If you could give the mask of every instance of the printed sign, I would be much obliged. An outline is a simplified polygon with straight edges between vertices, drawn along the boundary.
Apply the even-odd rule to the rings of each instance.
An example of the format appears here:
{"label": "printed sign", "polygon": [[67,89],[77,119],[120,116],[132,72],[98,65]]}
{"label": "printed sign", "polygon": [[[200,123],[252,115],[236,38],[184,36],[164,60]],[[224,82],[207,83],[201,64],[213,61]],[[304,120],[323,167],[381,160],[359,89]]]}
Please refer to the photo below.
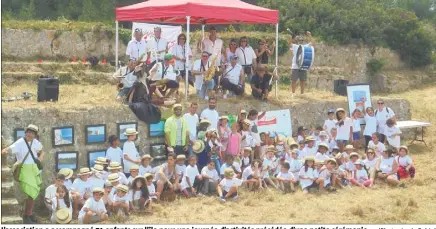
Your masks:
{"label": "printed sign", "polygon": [[277,132],[279,135],[283,135],[287,137],[292,135],[292,131],[291,116],[289,108],[288,110],[267,111],[264,117],[263,118],[258,120],[258,131],[259,133],[266,132]]}
{"label": "printed sign", "polygon": [[347,95],[349,106],[349,111],[350,117],[352,117],[354,112],[355,119],[356,118],[359,120],[361,125],[365,124],[364,115],[364,114],[363,110],[371,106],[370,88],[369,85],[347,85]]}
{"label": "printed sign", "polygon": [[162,35],[161,33],[162,38],[166,40],[168,43],[168,50],[170,50],[176,43],[177,45],[177,36],[181,34],[182,32],[182,27],[180,26],[176,26],[164,25],[154,24],[140,23],[134,22],[132,26],[132,39],[134,39],[134,32],[136,28],[140,28],[142,30],[143,34],[143,39],[147,40],[153,37],[154,35],[154,28],[159,26],[162,30]]}

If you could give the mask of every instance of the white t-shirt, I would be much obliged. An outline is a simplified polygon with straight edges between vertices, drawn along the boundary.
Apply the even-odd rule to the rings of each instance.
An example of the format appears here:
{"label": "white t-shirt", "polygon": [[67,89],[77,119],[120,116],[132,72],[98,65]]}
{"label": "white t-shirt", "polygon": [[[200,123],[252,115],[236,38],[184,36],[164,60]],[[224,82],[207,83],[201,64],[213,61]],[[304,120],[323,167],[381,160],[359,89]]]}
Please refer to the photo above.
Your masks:
{"label": "white t-shirt", "polygon": [[217,129],[217,127],[219,119],[219,114],[215,109],[213,110],[207,108],[203,110],[200,116],[200,119],[205,119],[211,122],[211,126],[208,128],[212,128]]}
{"label": "white t-shirt", "polygon": [[231,52],[230,48],[226,48],[226,52],[227,60],[226,60],[229,64],[231,61],[231,59],[230,58],[235,55],[236,55],[236,49],[234,53],[232,52]]}
{"label": "white t-shirt", "polygon": [[353,123],[353,132],[359,132],[361,131],[360,120],[358,119],[352,119]]}
{"label": "white t-shirt", "polygon": [[355,171],[356,169],[356,168],[353,162],[351,160],[347,162],[346,165],[346,169],[349,171]]}
{"label": "white t-shirt", "polygon": [[385,130],[384,134],[387,138],[387,140],[390,145],[399,148],[401,144],[400,139],[400,135],[398,135],[394,137],[391,136],[394,134],[400,134],[402,133],[400,129],[395,125],[391,127],[385,126]]}
{"label": "white t-shirt", "polygon": [[[232,166],[228,166],[227,163],[225,163],[221,166],[220,171],[220,175],[224,175],[225,169],[228,168],[232,168]],[[239,173],[243,172],[241,170],[240,164],[234,161],[233,164],[233,165],[238,173]]]}
{"label": "white t-shirt", "polygon": [[242,175],[242,177],[241,177],[243,181],[247,181],[249,176],[254,174],[254,172],[252,168],[251,167],[251,166],[247,167],[246,167],[243,172]]}
{"label": "white t-shirt", "polygon": [[[211,64],[209,60],[206,64],[202,65],[201,59],[195,61],[192,67],[192,70],[203,72],[207,71],[209,68]],[[204,80],[204,76],[203,74],[197,75],[199,74],[193,76],[195,76],[195,84],[194,82],[195,87],[197,90],[201,90]]]}
{"label": "white t-shirt", "polygon": [[369,116],[367,113],[364,118],[365,118],[365,128],[363,134],[366,136],[372,136],[372,134],[377,132],[377,120],[375,116]]}
{"label": "white t-shirt", "polygon": [[106,158],[110,160],[112,162],[117,162],[121,164],[122,163],[123,153],[120,147],[112,148],[114,147],[109,147],[106,152]]}
{"label": "white t-shirt", "polygon": [[326,132],[327,130],[327,134],[330,135],[331,131],[331,129],[336,127],[336,124],[337,120],[335,119],[332,120],[328,119],[326,121],[325,119],[324,126]]}
{"label": "white t-shirt", "polygon": [[206,51],[212,54],[209,58],[209,61],[211,61],[213,57],[217,54],[218,56],[216,60],[216,66],[219,66],[221,61],[222,56],[222,52],[221,51],[223,47],[223,42],[222,40],[218,38],[213,42],[208,38],[205,38],[203,41],[203,46],[204,44],[203,51]]}
{"label": "white t-shirt", "polygon": [[360,183],[362,183],[369,179],[368,176],[368,174],[366,170],[362,168],[363,169],[357,170],[355,171],[356,175],[356,180]]}
{"label": "white t-shirt", "polygon": [[148,189],[150,195],[154,195],[156,192],[156,191],[155,187],[153,183],[149,184],[151,185],[147,185],[147,189]]}
{"label": "white t-shirt", "polygon": [[375,170],[378,159],[377,157],[373,157],[375,158],[372,160],[365,159],[364,162],[365,165],[367,169],[372,168],[374,168]]}
{"label": "white t-shirt", "polygon": [[224,73],[224,78],[227,78],[231,84],[238,85],[240,81],[240,76],[243,68],[240,64],[236,64],[235,66],[228,65],[225,70]]}
{"label": "white t-shirt", "polygon": [[287,179],[293,179],[294,177],[293,173],[287,172],[285,173],[279,172],[277,176],[278,178]]}
{"label": "white t-shirt", "polygon": [[[133,141],[127,141],[124,143],[123,150],[123,155],[127,155],[133,160],[138,160],[140,159],[139,154],[135,145]],[[124,168],[124,173],[130,173],[130,167],[135,164],[127,160],[123,160]]]}
{"label": "white t-shirt", "polygon": [[295,178],[298,182],[299,179],[299,176],[298,175],[300,170],[303,165],[302,161],[298,159],[291,159],[289,162],[290,166],[290,170],[289,171],[293,173]]}
{"label": "white t-shirt", "polygon": [[383,173],[391,173],[393,168],[393,164],[395,159],[394,157],[392,157],[385,159],[386,158],[382,158],[380,164],[380,169],[382,172]]}
{"label": "white t-shirt", "polygon": [[166,65],[160,62],[155,65],[155,67],[156,71],[153,77],[153,80],[158,80],[165,79],[172,80],[176,80],[177,75],[176,74],[173,65],[169,64],[167,67]]}
{"label": "white t-shirt", "polygon": [[246,46],[245,48],[241,47],[239,47],[237,48],[235,53],[238,57],[238,63],[241,65],[252,65],[253,59],[257,58],[256,57],[256,55],[252,47],[250,46]]}
{"label": "white t-shirt", "polygon": [[183,119],[184,117],[186,121],[187,121],[189,134],[190,134],[190,140],[194,141],[198,138],[196,136],[197,134],[197,127],[199,123],[199,118],[197,114],[192,115],[189,113],[187,113],[183,115]]}
{"label": "white t-shirt", "polygon": [[224,191],[228,192],[231,188],[231,187],[236,186],[238,187],[241,186],[242,182],[243,181],[237,178],[227,179],[229,178],[225,178],[218,184],[223,187]]}
{"label": "white t-shirt", "polygon": [[146,167],[145,167],[141,164],[139,167],[139,174],[140,176],[144,176],[146,172],[147,173],[152,173],[153,170],[151,166],[149,165]]}
{"label": "white t-shirt", "polygon": [[175,167],[176,173],[179,174],[179,178],[182,179],[183,177],[184,175],[185,177],[185,172],[187,167],[184,163],[183,165],[176,164]]}
{"label": "white t-shirt", "polygon": [[385,130],[386,121],[390,118],[392,118],[395,114],[391,108],[386,107],[381,110],[380,112],[378,109],[376,109],[375,114],[375,116],[377,120],[378,133],[384,134],[384,128]]}
{"label": "white t-shirt", "polygon": [[66,180],[64,181],[64,185],[65,185],[68,191],[70,191],[71,188],[73,183],[71,179]]}
{"label": "white t-shirt", "polygon": [[[147,42],[147,52],[156,51],[154,52],[162,51],[166,50],[167,46],[167,41],[164,39],[163,38],[157,39],[155,37],[151,37]],[[163,52],[159,54],[156,54],[156,57],[161,60],[163,60],[164,52]],[[152,62],[156,60],[155,56],[152,54],[150,54],[150,61]]]}
{"label": "white t-shirt", "polygon": [[339,127],[339,123],[336,124],[337,132],[336,140],[343,140],[348,141],[350,137],[350,127],[354,126],[353,125],[353,122],[351,118],[346,117],[344,120],[344,124],[340,126]]}
{"label": "white t-shirt", "polygon": [[[52,203],[52,209],[51,207],[52,214],[50,219],[52,223],[56,223],[56,217],[55,217],[58,205],[57,204],[57,198],[55,197],[51,199]],[[59,199],[59,209],[68,208],[70,212],[71,216],[72,214],[72,204],[71,200],[69,200],[70,202],[69,209],[67,206],[64,199],[62,198],[63,199]]]}
{"label": "white t-shirt", "polygon": [[[170,52],[173,56],[177,56],[179,58],[185,58],[186,60],[186,53],[188,53],[188,56],[192,56],[192,52],[190,46],[186,44],[182,46],[183,45],[176,44],[171,48]],[[185,68],[185,63],[179,60],[176,60],[175,63],[175,68],[178,70],[184,70]]]}
{"label": "white t-shirt", "polygon": [[[20,138],[10,146],[11,150],[15,154],[17,161],[22,162],[24,158],[29,151],[29,150],[25,142],[24,138]],[[29,145],[35,158],[38,158],[37,153],[38,152],[42,150],[42,145],[37,139],[33,139],[32,143],[29,143]],[[29,154],[23,164],[35,164],[34,159],[33,161],[32,155]]]}
{"label": "white t-shirt", "polygon": [[275,165],[273,159],[264,158],[263,163],[262,165],[263,169],[267,169],[268,165],[269,166],[268,171],[265,172],[264,177],[264,178],[268,178],[274,174],[270,174],[270,170],[275,168]]}
{"label": "white t-shirt", "polygon": [[202,168],[201,173],[202,175],[206,175],[212,178],[213,180],[218,181],[220,178],[216,169],[209,170],[208,166],[206,166]]}
{"label": "white t-shirt", "polygon": [[[138,41],[135,39],[134,39],[130,41],[129,42],[126,49],[126,56],[127,54],[130,58],[134,58],[137,59],[146,52],[147,41],[146,41],[142,39],[139,41]],[[142,60],[144,60],[148,57],[144,56]],[[138,61],[140,61],[139,59]]]}
{"label": "white t-shirt", "polygon": [[120,184],[127,185],[128,185],[128,181],[126,175],[124,173],[120,172],[118,172],[118,174],[120,178]]}
{"label": "white t-shirt", "polygon": [[368,143],[368,148],[370,148],[374,149],[376,153],[376,157],[380,157],[382,155],[383,151],[387,150],[386,149],[385,145],[383,143],[379,142],[378,142],[377,146],[372,140]]}
{"label": "white t-shirt", "polygon": [[194,183],[196,176],[199,176],[200,174],[198,170],[197,165],[191,166],[192,165],[188,165],[185,171],[184,175],[182,179],[181,186],[181,190],[183,190],[187,188],[189,188],[189,186],[187,182],[187,179],[189,179],[191,186],[192,187]]}
{"label": "white t-shirt", "polygon": [[57,187],[53,184],[49,186],[48,186],[45,191],[45,199],[51,200],[56,197],[56,191]]}
{"label": "white t-shirt", "polygon": [[140,190],[136,190],[134,194],[133,195],[133,190],[129,190],[129,192],[125,195],[128,196],[128,200],[131,201],[135,201],[140,199],[142,195],[142,191]]}
{"label": "white t-shirt", "polygon": [[88,181],[84,181],[80,178],[76,178],[71,188],[75,190],[76,192],[80,193],[80,196],[83,197],[85,193],[91,193],[93,188],[93,185],[89,179],[86,180]]}
{"label": "white t-shirt", "polygon": [[303,150],[303,158],[309,156],[315,156],[317,152],[317,148],[314,146],[311,148],[310,149],[307,145]]}
{"label": "white t-shirt", "polygon": [[[95,187],[104,188],[104,186],[105,180],[101,178],[99,178],[94,175],[90,177],[89,176],[88,180],[92,185],[92,189],[97,188]],[[100,176],[102,176],[101,174]]]}
{"label": "white t-shirt", "polygon": [[[299,176],[301,176],[309,178],[316,178],[316,170],[312,168],[309,167],[306,173],[305,168],[304,166],[300,169]],[[300,177],[300,184],[302,188],[303,189],[311,185],[312,185],[313,181],[309,179],[303,178]]]}
{"label": "white t-shirt", "polygon": [[261,142],[261,140],[260,135],[258,129],[258,119],[254,119],[256,120],[250,120],[250,125],[249,130],[251,130],[251,133],[254,138],[254,142],[255,146],[260,146]]}
{"label": "white t-shirt", "polygon": [[107,212],[105,206],[103,199],[102,197],[98,202],[93,199],[95,198],[91,197],[85,202],[85,203],[80,212],[78,217],[79,219],[79,223],[83,223],[84,215],[85,217],[86,213],[85,209],[87,208],[98,214]]}
{"label": "white t-shirt", "polygon": [[412,165],[412,160],[410,156],[408,155],[406,155],[403,157],[396,156],[395,158],[396,162],[400,165],[398,166],[406,167],[410,165],[411,163]]}
{"label": "white t-shirt", "polygon": [[325,161],[329,159],[329,155],[328,157],[327,153],[321,154],[323,153],[318,152],[317,154],[316,152],[315,158],[316,160]]}
{"label": "white t-shirt", "polygon": [[127,193],[122,197],[118,196],[116,192],[113,196],[113,197],[112,201],[115,202],[124,202],[128,204],[130,200],[128,193]]}
{"label": "white t-shirt", "polygon": [[329,184],[331,183],[331,177],[332,175],[330,171],[325,168],[321,168],[323,169],[321,171],[317,171],[318,177],[320,178],[324,178],[324,187],[325,187]]}
{"label": "white t-shirt", "polygon": [[241,141],[241,148],[248,147],[254,147],[255,145],[255,141],[254,137],[251,132],[247,131],[241,131],[241,136],[244,137],[245,135],[245,139]]}

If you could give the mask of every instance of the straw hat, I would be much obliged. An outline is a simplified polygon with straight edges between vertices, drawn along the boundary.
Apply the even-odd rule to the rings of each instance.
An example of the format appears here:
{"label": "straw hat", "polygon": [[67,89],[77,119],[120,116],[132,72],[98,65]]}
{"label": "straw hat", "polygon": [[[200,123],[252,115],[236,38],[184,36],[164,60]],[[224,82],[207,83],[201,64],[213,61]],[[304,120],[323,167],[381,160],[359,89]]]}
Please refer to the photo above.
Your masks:
{"label": "straw hat", "polygon": [[125,136],[137,135],[139,132],[137,132],[135,128],[127,128],[124,133]]}
{"label": "straw hat", "polygon": [[104,169],[103,165],[97,164],[95,164],[93,168],[91,168],[92,171],[101,172],[105,171],[104,170]]}
{"label": "straw hat", "polygon": [[107,164],[107,159],[104,157],[98,157],[96,161],[95,162],[96,164],[107,165],[108,163]]}
{"label": "straw hat", "polygon": [[105,181],[104,186],[107,187],[113,187],[112,183],[108,181]]}
{"label": "straw hat", "polygon": [[335,113],[336,114],[341,111],[345,113],[345,109],[343,108],[338,108]]}
{"label": "straw hat", "polygon": [[95,192],[100,193],[104,194],[105,192],[103,188],[99,187],[95,187],[92,191],[92,193],[97,193]]}
{"label": "straw hat", "polygon": [[232,168],[226,168],[224,172],[224,176],[227,177],[233,177],[234,176],[234,172]]}
{"label": "straw hat", "polygon": [[326,160],[325,163],[332,162],[335,164],[337,164],[337,162],[334,158],[330,158]]}
{"label": "straw hat", "polygon": [[72,169],[68,168],[63,168],[59,170],[58,174],[64,175],[65,177],[65,179],[70,179],[73,175],[74,171]]}
{"label": "straw hat", "polygon": [[339,159],[343,158],[343,154],[342,153],[338,153],[335,157],[335,159]]}
{"label": "straw hat", "polygon": [[355,150],[354,146],[352,145],[346,145],[344,149],[345,151],[348,150]]}
{"label": "straw hat", "polygon": [[360,155],[356,152],[352,152],[349,156],[350,158],[354,156],[355,156],[359,157]]}
{"label": "straw hat", "polygon": [[186,156],[183,154],[179,154],[181,155],[177,155],[176,160],[186,160]]}
{"label": "straw hat", "polygon": [[325,143],[323,142],[319,144],[318,147],[319,149],[319,147],[323,147],[328,150],[329,148],[329,146]]}
{"label": "straw hat", "polygon": [[139,170],[139,166],[135,164],[131,166],[129,170],[131,171],[134,170]]}
{"label": "straw hat", "polygon": [[181,104],[174,104],[172,108],[173,113],[176,108],[181,108],[183,111],[183,108]]}
{"label": "straw hat", "polygon": [[295,140],[294,138],[290,137],[289,136],[286,140],[287,144],[291,147],[293,146],[297,146],[298,148],[298,145]]}
{"label": "straw hat", "polygon": [[122,169],[121,165],[120,164],[120,163],[113,161],[115,162],[111,162],[108,167],[109,170],[120,169]]}
{"label": "straw hat", "polygon": [[320,131],[319,137],[320,136],[328,137],[326,136],[328,136],[326,132],[324,131]]}
{"label": "straw hat", "polygon": [[85,175],[90,175],[91,173],[90,169],[86,167],[84,168],[80,168],[79,173],[76,175],[80,176]]}
{"label": "straw hat", "polygon": [[245,151],[246,150],[252,152],[253,151],[251,147],[244,147],[243,150]]}
{"label": "straw hat", "polygon": [[362,165],[363,167],[364,163],[363,161],[359,159],[360,160],[358,160],[352,164],[356,165]]}
{"label": "straw hat", "polygon": [[226,119],[228,122],[229,120],[228,116],[221,116],[220,115],[219,120]]}
{"label": "straw hat", "polygon": [[309,161],[314,161],[315,163],[315,158],[312,156],[307,156],[304,158],[304,162]]}
{"label": "straw hat", "polygon": [[68,224],[70,223],[72,219],[72,215],[69,209],[67,208],[62,208],[58,210],[57,210],[55,214],[55,219],[56,223],[61,224]]}
{"label": "straw hat", "polygon": [[119,180],[121,179],[117,173],[112,173],[114,174],[109,174],[107,180],[107,181],[112,183],[113,182],[121,181]]}
{"label": "straw hat", "polygon": [[405,153],[408,154],[408,147],[404,145],[403,145],[401,146],[400,146],[399,150],[403,149],[407,152]]}
{"label": "straw hat", "polygon": [[154,175],[151,173],[145,173],[144,176],[145,179],[148,179],[149,177],[154,178]]}
{"label": "straw hat", "polygon": [[249,113],[245,110],[241,110],[240,113],[241,114],[247,114]]}
{"label": "straw hat", "polygon": [[312,136],[307,136],[304,141],[306,143],[311,141],[315,141],[314,137]]}
{"label": "straw hat", "polygon": [[117,191],[121,191],[126,193],[130,190],[129,189],[126,185],[121,185],[121,184],[117,186],[116,189]]}
{"label": "straw hat", "polygon": [[315,160],[314,164],[315,162],[315,165],[322,165],[326,163],[322,160]]}
{"label": "straw hat", "polygon": [[149,162],[153,161],[153,159],[150,154],[146,154],[141,157],[141,161],[142,161],[147,159],[151,161]]}
{"label": "straw hat", "polygon": [[210,126],[211,124],[211,122],[210,121],[206,119],[202,119],[199,124],[202,125],[208,124],[206,125]]}
{"label": "straw hat", "polygon": [[39,129],[38,126],[31,124],[29,125],[27,125],[29,126],[25,128],[25,132],[29,130],[34,131],[36,133],[38,133]]}
{"label": "straw hat", "polygon": [[251,123],[251,121],[249,119],[245,119],[241,122],[244,124],[249,126]]}
{"label": "straw hat", "polygon": [[192,146],[192,148],[193,152],[198,154],[199,153],[203,152],[205,148],[205,145],[203,141],[197,140],[196,140]]}

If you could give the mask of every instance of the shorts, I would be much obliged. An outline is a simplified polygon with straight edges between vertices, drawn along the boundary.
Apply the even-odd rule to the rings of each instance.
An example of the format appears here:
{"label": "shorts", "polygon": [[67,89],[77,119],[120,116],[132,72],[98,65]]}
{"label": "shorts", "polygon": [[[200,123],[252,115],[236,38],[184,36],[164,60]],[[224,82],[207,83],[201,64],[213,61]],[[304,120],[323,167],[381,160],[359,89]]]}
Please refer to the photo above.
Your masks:
{"label": "shorts", "polygon": [[[233,198],[237,196],[238,195],[237,191],[236,193],[234,193],[229,197],[232,198]],[[223,190],[223,195],[224,197],[229,193],[227,191]]]}
{"label": "shorts", "polygon": [[[88,223],[91,224],[92,224],[96,223],[100,221],[100,216],[94,215],[93,215]],[[85,215],[79,215],[78,220],[79,224],[83,224],[83,222]]]}
{"label": "shorts", "polygon": [[173,88],[171,89],[175,88],[179,88],[179,82],[178,82],[174,80],[169,80],[167,83],[167,87],[169,88]]}
{"label": "shorts", "polygon": [[292,69],[291,77],[292,81],[298,81],[296,80],[305,81],[307,80],[307,71],[305,70],[296,69]]}
{"label": "shorts", "polygon": [[360,130],[359,132],[353,132],[353,140],[355,141],[360,140],[361,136]]}
{"label": "shorts", "polygon": [[313,188],[318,189],[319,188],[319,184],[318,184],[315,182],[314,182],[309,186],[308,186],[302,190],[307,190],[308,191]]}

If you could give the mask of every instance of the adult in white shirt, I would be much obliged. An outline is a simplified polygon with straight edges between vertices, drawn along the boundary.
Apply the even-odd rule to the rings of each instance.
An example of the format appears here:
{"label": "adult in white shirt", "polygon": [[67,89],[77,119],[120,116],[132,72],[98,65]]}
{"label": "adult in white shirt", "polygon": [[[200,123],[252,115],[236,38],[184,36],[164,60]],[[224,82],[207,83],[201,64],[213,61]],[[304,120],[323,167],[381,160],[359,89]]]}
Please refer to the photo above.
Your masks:
{"label": "adult in white shirt", "polygon": [[122,98],[124,96],[128,94],[133,85],[137,80],[138,78],[136,74],[135,73],[136,60],[135,58],[131,58],[128,63],[128,65],[119,69],[113,74],[113,78],[120,80],[120,84],[124,85],[118,94],[117,97],[118,100]]}
{"label": "adult in white shirt", "polygon": [[236,51],[238,47],[238,45],[236,39],[231,39],[229,43],[229,47],[227,49],[226,47],[225,54],[226,56],[225,63],[230,64],[231,60],[231,56],[232,57],[236,55]]}
{"label": "adult in white shirt", "polygon": [[257,57],[252,47],[248,45],[248,38],[244,36],[240,38],[240,41],[239,46],[236,50],[236,54],[238,57],[238,63],[244,68],[244,72],[247,76],[249,81],[251,81],[252,71],[254,69],[256,69],[256,57]]}
{"label": "adult in white shirt", "polygon": [[188,125],[189,130],[189,141],[190,143],[188,147],[188,152],[189,156],[194,155],[193,151],[192,150],[192,145],[195,140],[197,140],[197,127],[199,124],[199,118],[196,112],[197,112],[198,104],[194,102],[192,104],[191,102],[189,109],[189,113],[184,114],[183,117],[186,121]]}
{"label": "adult in white shirt", "polygon": [[[187,55],[190,63],[192,56],[192,51],[190,47],[186,42],[187,39],[185,33],[184,35],[183,33],[178,36],[177,40],[177,44],[172,47],[170,51],[170,52],[175,60],[175,69],[179,71],[182,78],[185,79],[186,69],[189,69],[186,64],[186,57]],[[189,84],[194,85],[193,83],[193,79],[189,78]]]}
{"label": "adult in white shirt", "polygon": [[210,58],[209,56],[209,61],[211,61],[214,56],[217,55],[215,66],[220,66],[221,61],[222,57],[223,42],[221,39],[217,38],[217,32],[216,28],[212,26],[212,27],[209,28],[209,37],[203,40],[201,44],[202,45],[201,50],[201,51],[205,51],[211,54]]}
{"label": "adult in white shirt", "polygon": [[385,135],[385,131],[386,121],[391,118],[395,121],[394,122],[396,121],[395,116],[395,114],[391,108],[385,107],[383,99],[378,99],[377,104],[377,108],[375,112],[375,116],[377,120],[377,132],[380,133],[380,140],[381,142],[385,142],[386,137]]}
{"label": "adult in white shirt", "polygon": [[145,61],[146,58],[144,54],[146,53],[147,42],[143,39],[143,34],[141,29],[140,28],[136,28],[134,34],[134,39],[130,40],[128,44],[126,50],[126,54],[129,58],[130,59],[136,59],[136,60],[143,55],[144,55],[142,59],[137,61],[143,62],[141,61]]}
{"label": "adult in white shirt", "polygon": [[154,36],[150,38],[147,42],[147,58],[150,59],[150,67],[154,66],[157,62],[162,61],[164,57],[164,54],[167,53],[168,49],[167,48],[168,42],[163,38],[161,36],[162,31],[160,27],[155,27],[154,30]]}
{"label": "adult in white shirt", "polygon": [[[292,92],[292,96],[294,96],[296,91],[297,81],[300,80],[301,95],[302,94],[304,93],[305,83],[307,79],[307,70],[305,70],[299,69],[299,67],[297,63],[297,54],[299,47],[303,45],[304,40],[304,36],[296,36],[297,44],[292,43],[292,37],[288,42],[289,44],[293,53],[292,65],[291,70],[292,68],[292,82],[291,86]],[[307,45],[312,46],[314,42],[311,33],[307,30],[306,34],[310,41]]]}
{"label": "adult in white shirt", "polygon": [[239,95],[243,94],[244,90],[243,85],[242,87],[244,80],[244,74],[243,67],[239,64],[237,63],[238,57],[239,56],[234,56],[232,57],[231,58],[231,64],[226,66],[228,67],[224,70],[223,78],[221,83],[222,83],[224,98],[225,100],[227,97],[227,90],[228,90],[237,95]]}
{"label": "adult in white shirt", "polygon": [[[164,61],[156,64],[152,67],[149,73],[150,74],[149,79],[151,83],[155,83],[158,81],[165,79],[168,81],[165,83],[166,87],[170,89],[170,90],[166,96],[166,97],[170,97],[174,92],[178,90],[179,86],[179,83],[177,79],[178,77],[174,67],[170,62],[172,58],[172,54],[165,54],[164,57]],[[162,92],[165,94],[166,90]]]}
{"label": "adult in white shirt", "polygon": [[353,123],[352,119],[346,116],[345,111],[343,108],[338,108],[336,111],[336,117],[338,121],[336,124],[337,132],[336,141],[338,146],[340,150],[341,153],[342,151],[343,153],[344,147],[347,143],[348,142],[352,142],[353,127]]}
{"label": "adult in white shirt", "polygon": [[201,57],[201,59],[195,61],[192,67],[191,71],[194,76],[195,79],[194,84],[196,89],[197,95],[207,100],[214,95],[214,91],[213,90],[215,86],[215,82],[213,79],[209,80],[205,80],[204,77],[204,73],[208,70],[211,65],[210,61],[208,59],[211,54],[207,51],[203,51]]}
{"label": "adult in white shirt", "polygon": [[[8,154],[10,149],[12,153],[11,156],[15,156],[17,162],[22,162],[22,166],[19,177],[20,186],[22,191],[27,197],[24,212],[23,223],[33,224],[37,223],[36,219],[33,213],[34,200],[38,197],[40,190],[40,185],[42,182],[40,174],[40,171],[35,163],[35,159],[42,161],[44,153],[42,151],[42,145],[36,138],[38,131],[39,130],[37,126],[30,124],[25,130],[25,136],[19,139],[10,146],[2,150],[2,154]],[[29,152],[29,148],[31,149]]]}
{"label": "adult in white shirt", "polygon": [[217,100],[214,98],[210,98],[209,100],[209,104],[208,108],[204,109],[201,114],[200,117],[201,120],[205,119],[209,121],[211,124],[208,129],[217,129],[219,118],[219,114],[216,109]]}

